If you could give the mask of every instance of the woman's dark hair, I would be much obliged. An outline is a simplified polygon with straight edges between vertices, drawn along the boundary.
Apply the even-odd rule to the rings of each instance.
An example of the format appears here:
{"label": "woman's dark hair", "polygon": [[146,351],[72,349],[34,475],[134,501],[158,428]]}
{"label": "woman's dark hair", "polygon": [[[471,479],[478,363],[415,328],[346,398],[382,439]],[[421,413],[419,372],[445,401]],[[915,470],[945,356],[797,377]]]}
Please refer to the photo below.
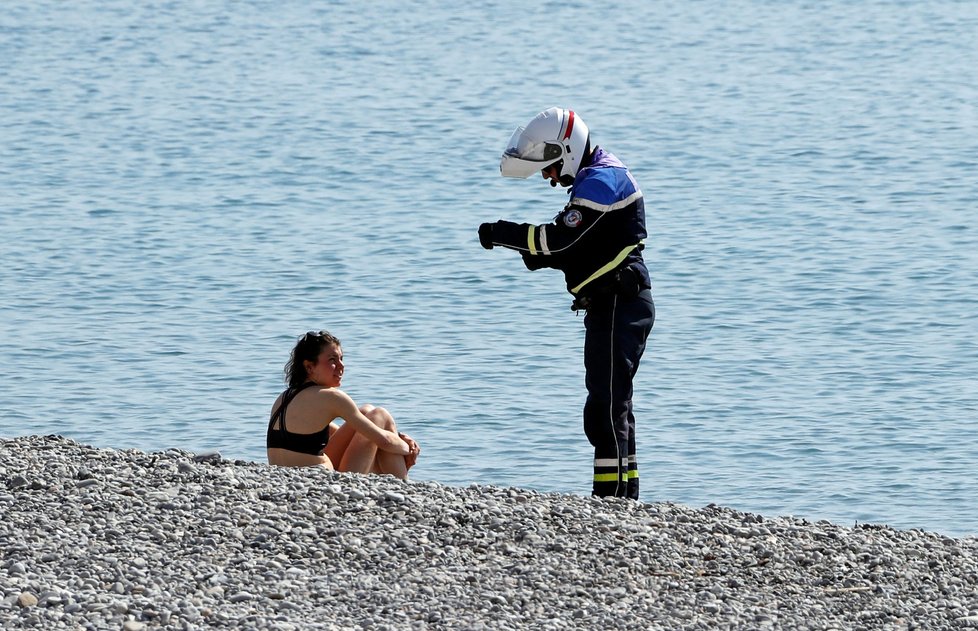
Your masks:
{"label": "woman's dark hair", "polygon": [[304,383],[308,376],[304,364],[306,360],[315,363],[323,349],[331,345],[341,346],[340,341],[326,330],[320,331],[309,331],[298,339],[284,370],[286,382],[289,387],[295,387]]}

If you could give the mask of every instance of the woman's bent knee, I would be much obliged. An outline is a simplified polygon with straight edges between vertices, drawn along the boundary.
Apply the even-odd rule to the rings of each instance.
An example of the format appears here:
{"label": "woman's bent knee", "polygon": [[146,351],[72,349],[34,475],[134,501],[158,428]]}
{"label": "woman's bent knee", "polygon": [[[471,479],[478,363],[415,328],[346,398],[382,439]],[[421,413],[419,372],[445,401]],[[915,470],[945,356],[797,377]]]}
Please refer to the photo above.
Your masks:
{"label": "woman's bent knee", "polygon": [[394,432],[396,428],[394,420],[392,416],[385,408],[379,407],[374,407],[368,412],[364,414],[377,426]]}

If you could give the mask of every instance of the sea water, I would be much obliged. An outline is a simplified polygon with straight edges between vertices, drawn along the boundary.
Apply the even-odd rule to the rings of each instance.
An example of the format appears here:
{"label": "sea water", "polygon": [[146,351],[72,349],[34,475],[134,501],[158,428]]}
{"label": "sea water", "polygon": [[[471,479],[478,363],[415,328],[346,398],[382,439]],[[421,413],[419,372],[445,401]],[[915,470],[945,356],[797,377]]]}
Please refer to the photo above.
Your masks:
{"label": "sea water", "polygon": [[497,159],[513,129],[551,105],[573,108],[591,128],[593,140],[629,164],[645,195],[650,236],[645,254],[652,274],[658,318],[634,388],[643,500],[714,504],[755,512],[978,535],[978,232],[978,4],[967,2],[789,2],[523,3],[176,1],[171,2],[13,0],[0,12],[0,436],[52,433],[111,448],[217,450],[229,458],[263,461],[265,423],[296,335],[325,327],[342,339],[347,366],[343,387],[358,402],[386,406],[424,448],[413,477],[456,485],[480,483],[587,494],[592,454],[583,434],[583,318],[573,313],[558,272],[528,272],[514,252],[480,249],[476,230],[482,221],[548,222],[567,199],[536,176],[525,181],[500,178]]}

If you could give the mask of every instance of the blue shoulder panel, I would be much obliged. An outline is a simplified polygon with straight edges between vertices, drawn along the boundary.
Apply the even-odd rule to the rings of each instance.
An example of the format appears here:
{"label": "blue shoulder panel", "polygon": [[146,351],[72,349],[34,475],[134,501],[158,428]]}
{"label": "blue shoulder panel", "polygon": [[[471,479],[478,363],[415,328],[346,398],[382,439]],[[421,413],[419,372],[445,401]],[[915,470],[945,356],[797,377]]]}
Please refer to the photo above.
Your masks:
{"label": "blue shoulder panel", "polygon": [[627,170],[623,168],[606,167],[604,168],[587,168],[583,178],[575,183],[572,194],[572,202],[579,198],[603,206],[610,206],[632,195],[636,190],[633,181],[627,175]]}

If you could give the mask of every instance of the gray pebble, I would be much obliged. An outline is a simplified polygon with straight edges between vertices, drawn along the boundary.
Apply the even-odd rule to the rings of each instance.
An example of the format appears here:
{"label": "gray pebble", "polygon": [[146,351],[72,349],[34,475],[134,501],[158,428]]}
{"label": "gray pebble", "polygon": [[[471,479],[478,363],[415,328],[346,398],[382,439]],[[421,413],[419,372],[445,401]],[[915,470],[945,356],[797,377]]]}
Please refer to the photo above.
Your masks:
{"label": "gray pebble", "polygon": [[105,628],[132,631],[149,628],[336,629],[658,628],[861,629],[978,628],[978,542],[919,531],[899,531],[883,527],[847,527],[786,517],[753,515],[714,505],[699,509],[666,502],[643,503],[477,485],[458,488],[430,482],[405,483],[389,476],[358,476],[313,468],[287,469],[172,449],[154,454],[91,448],[60,437],[25,437],[0,441],[0,470],[6,483],[1,497],[0,628]]}

